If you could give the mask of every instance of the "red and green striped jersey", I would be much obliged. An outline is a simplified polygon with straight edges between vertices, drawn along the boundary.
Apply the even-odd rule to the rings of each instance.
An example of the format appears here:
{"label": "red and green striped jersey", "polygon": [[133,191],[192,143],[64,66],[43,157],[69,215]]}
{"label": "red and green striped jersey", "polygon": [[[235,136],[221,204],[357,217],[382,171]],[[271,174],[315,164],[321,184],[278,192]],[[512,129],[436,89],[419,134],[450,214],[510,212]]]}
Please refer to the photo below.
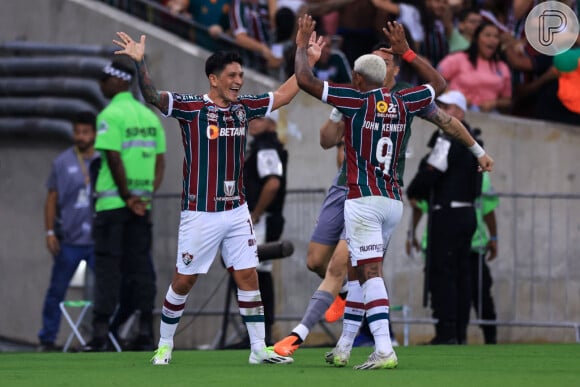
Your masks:
{"label": "red and green striped jersey", "polygon": [[177,94],[170,94],[168,115],[178,119],[181,129],[184,149],[182,206],[183,210],[214,212],[234,209],[245,203],[243,172],[248,124],[251,119],[264,116],[271,111],[274,96],[270,93],[240,96],[237,103],[233,103],[227,108],[218,107],[207,95]]}
{"label": "red and green striped jersey", "polygon": [[344,114],[345,130],[344,130],[348,194],[346,198],[351,199],[366,196],[383,196],[398,200],[402,199],[402,182],[406,149],[411,133],[411,125],[412,117],[432,102],[434,97],[434,91],[430,85],[425,85],[404,89],[391,93],[385,88],[376,89],[363,93],[348,85],[341,85],[325,82],[322,100],[335,107]]}

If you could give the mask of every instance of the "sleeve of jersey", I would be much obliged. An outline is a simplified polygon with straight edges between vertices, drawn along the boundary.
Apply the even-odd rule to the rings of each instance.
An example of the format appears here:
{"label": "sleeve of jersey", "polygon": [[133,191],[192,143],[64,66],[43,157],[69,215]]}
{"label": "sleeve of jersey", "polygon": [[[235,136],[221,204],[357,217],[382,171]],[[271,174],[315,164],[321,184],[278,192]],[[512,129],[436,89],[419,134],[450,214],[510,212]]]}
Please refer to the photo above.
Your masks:
{"label": "sleeve of jersey", "polygon": [[168,92],[168,111],[165,117],[172,117],[181,120],[188,121],[188,122],[193,120],[195,116],[203,106],[203,97],[198,95],[190,94],[181,94]]}
{"label": "sleeve of jersey", "polygon": [[272,92],[269,92],[264,94],[258,95],[245,95],[240,97],[240,102],[245,106],[246,110],[246,118],[248,121],[254,118],[258,118],[263,117],[271,113],[274,99],[274,96]]}
{"label": "sleeve of jersey", "polygon": [[122,145],[122,132],[123,128],[118,123],[118,118],[114,117],[110,115],[99,115],[97,119],[97,134],[94,147],[98,150],[110,150],[120,152]]}
{"label": "sleeve of jersey", "polygon": [[341,113],[348,117],[352,117],[363,103],[363,95],[357,90],[348,85],[330,83],[325,81],[321,100],[326,103],[337,108]]}
{"label": "sleeve of jersey", "polygon": [[276,149],[262,149],[257,152],[257,168],[258,174],[261,179],[267,176],[277,176],[281,177],[283,173],[283,167],[280,158]]}
{"label": "sleeve of jersey", "polygon": [[435,92],[432,86],[428,84],[424,84],[416,87],[404,89],[398,92],[398,93],[402,98],[405,104],[407,111],[411,113],[416,113],[426,107],[433,102],[435,96]]}

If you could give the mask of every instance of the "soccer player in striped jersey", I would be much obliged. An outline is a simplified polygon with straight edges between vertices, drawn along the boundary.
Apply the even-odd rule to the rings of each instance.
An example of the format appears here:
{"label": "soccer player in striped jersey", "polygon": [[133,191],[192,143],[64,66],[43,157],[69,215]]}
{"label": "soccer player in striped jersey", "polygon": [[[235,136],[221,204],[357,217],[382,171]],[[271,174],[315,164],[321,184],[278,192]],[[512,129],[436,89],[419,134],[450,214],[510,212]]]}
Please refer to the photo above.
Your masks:
{"label": "soccer player in striped jersey", "polygon": [[[306,339],[312,328],[324,315],[327,322],[334,322],[343,316],[346,306],[349,312],[344,316],[342,333],[337,345],[341,352],[341,358],[335,360],[334,349],[324,356],[327,362],[340,367],[346,364],[357,333],[363,322],[359,317],[365,312],[360,307],[364,307],[357,272],[348,263],[348,249],[344,233],[344,202],[346,198],[346,179],[343,164],[344,144],[342,140],[344,132],[343,116],[335,107],[320,130],[320,143],[325,150],[343,144],[338,150],[340,156],[339,171],[327,193],[308,250],[307,263],[310,270],[321,274],[323,280],[309,301],[306,311],[300,322],[289,335],[275,343],[274,350],[280,355],[291,356]],[[387,67],[387,72],[382,86],[392,92],[412,86],[406,83],[397,82],[395,77],[399,70],[400,57],[388,51],[389,46],[386,42],[376,45],[372,53],[383,58]],[[434,102],[419,112],[418,116],[440,127],[445,127],[447,131],[461,131],[463,125],[460,121],[441,110]],[[348,282],[344,281],[348,269]],[[411,119],[408,119],[407,125],[411,126]],[[339,290],[345,294],[338,294]],[[391,337],[395,336],[391,330]]]}
{"label": "soccer player in striped jersey", "polygon": [[[386,369],[397,367],[398,361],[391,343],[388,324],[389,310],[389,301],[382,273],[382,262],[391,234],[401,218],[403,209],[401,185],[406,147],[410,134],[408,118],[431,104],[435,96],[444,90],[445,82],[436,70],[410,50],[402,26],[397,23],[388,23],[384,31],[391,44],[391,52],[402,55],[428,84],[392,93],[381,87],[387,70],[383,60],[375,55],[364,55],[355,61],[353,76],[353,86],[333,85],[315,78],[307,61],[308,39],[316,24],[308,14],[299,19],[299,28],[296,39],[297,47],[295,69],[300,88],[317,98],[336,107],[345,117],[346,170],[348,191],[344,209],[346,234],[352,266],[356,268],[362,291],[364,310],[375,341],[375,349],[366,362],[354,369]],[[451,133],[475,154],[482,170],[491,170],[493,161],[464,128],[458,132]],[[340,357],[340,348],[335,348],[334,357]]]}
{"label": "soccer player in striped jersey", "polygon": [[[117,32],[119,40],[112,40],[121,48],[115,54],[126,54],[136,62],[141,91],[145,99],[165,115],[175,117],[180,123],[184,148],[182,210],[179,231],[176,270],[166,295],[161,316],[159,345],[152,359],[153,365],[164,365],[170,363],[174,337],[188,294],[200,274],[206,274],[220,247],[223,261],[235,280],[238,290],[237,295],[240,312],[247,328],[251,346],[249,364],[276,364],[291,363],[294,359],[278,355],[265,345],[264,313],[256,269],[258,262],[256,241],[251,218],[244,195],[243,168],[249,119],[262,117],[290,102],[299,91],[295,77],[291,77],[275,91],[259,95],[240,95],[244,73],[240,56],[234,52],[216,52],[207,59],[205,69],[209,82],[209,92],[203,95],[179,94],[157,90],[152,84],[144,59],[146,38],[143,34],[138,43],[124,32]],[[310,67],[318,60],[324,42],[312,32],[308,54]]]}

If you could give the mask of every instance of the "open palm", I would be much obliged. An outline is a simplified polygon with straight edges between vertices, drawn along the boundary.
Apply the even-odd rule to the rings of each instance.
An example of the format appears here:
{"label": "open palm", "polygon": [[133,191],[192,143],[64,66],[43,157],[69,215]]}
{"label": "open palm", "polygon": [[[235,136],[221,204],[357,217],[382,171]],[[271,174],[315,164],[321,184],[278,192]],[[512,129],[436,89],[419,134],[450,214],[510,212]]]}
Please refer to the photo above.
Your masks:
{"label": "open palm", "polygon": [[124,32],[117,32],[117,35],[120,39],[120,41],[114,39],[112,42],[123,49],[113,52],[118,55],[123,54],[127,55],[135,61],[138,62],[142,60],[144,56],[145,50],[145,35],[141,35],[139,43],[135,42],[129,35]]}

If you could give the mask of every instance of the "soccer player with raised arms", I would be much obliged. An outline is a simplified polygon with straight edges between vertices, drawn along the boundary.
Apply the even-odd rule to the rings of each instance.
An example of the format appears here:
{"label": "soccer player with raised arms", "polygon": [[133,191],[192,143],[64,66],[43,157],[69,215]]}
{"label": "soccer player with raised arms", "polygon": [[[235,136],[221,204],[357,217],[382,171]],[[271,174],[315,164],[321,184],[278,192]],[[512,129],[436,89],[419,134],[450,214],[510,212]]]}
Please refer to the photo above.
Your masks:
{"label": "soccer player with raised arms", "polygon": [[[162,310],[159,345],[152,359],[153,365],[164,365],[170,363],[174,336],[188,296],[199,275],[207,273],[220,247],[226,269],[231,271],[238,288],[237,296],[240,313],[248,331],[251,345],[249,364],[275,363],[292,363],[292,358],[278,355],[265,345],[264,314],[256,269],[258,263],[257,248],[251,218],[245,198],[242,168],[244,162],[248,124],[251,119],[262,117],[290,102],[299,90],[295,77],[291,77],[275,91],[258,95],[239,95],[244,79],[242,58],[236,53],[220,51],[211,55],[204,64],[210,90],[204,95],[180,94],[157,90],[152,84],[144,59],[146,38],[143,34],[137,43],[125,32],[117,32],[119,40],[112,41],[122,48],[115,54],[127,54],[136,63],[141,91],[146,101],[157,107],[164,115],[176,118],[180,123],[185,154],[183,168],[182,210],[178,236],[176,271],[166,295]],[[308,62],[311,67],[318,60],[323,42],[313,33],[309,39]]]}
{"label": "soccer player with raised arms", "polygon": [[[444,90],[445,82],[435,69],[409,49],[402,26],[395,22],[387,24],[386,33],[390,40],[393,53],[399,54],[430,82],[424,85],[391,93],[382,86],[386,73],[386,66],[382,58],[375,55],[363,55],[355,61],[353,76],[353,86],[337,85],[322,81],[314,77],[306,56],[310,36],[316,24],[308,14],[299,19],[299,28],[296,39],[297,48],[295,68],[299,87],[317,98],[336,107],[345,116],[345,127],[344,131],[346,160],[346,171],[348,192],[344,210],[346,234],[352,266],[356,268],[362,288],[364,310],[375,341],[375,349],[366,362],[354,368],[363,370],[393,368],[397,366],[398,360],[391,344],[388,325],[389,311],[389,301],[382,273],[382,261],[391,236],[401,218],[403,206],[401,189],[405,152],[410,133],[405,124],[408,118],[431,104],[435,96]],[[450,133],[457,138],[475,154],[482,169],[491,170],[494,162],[464,129]],[[340,348],[335,348],[334,357],[340,357]]]}

